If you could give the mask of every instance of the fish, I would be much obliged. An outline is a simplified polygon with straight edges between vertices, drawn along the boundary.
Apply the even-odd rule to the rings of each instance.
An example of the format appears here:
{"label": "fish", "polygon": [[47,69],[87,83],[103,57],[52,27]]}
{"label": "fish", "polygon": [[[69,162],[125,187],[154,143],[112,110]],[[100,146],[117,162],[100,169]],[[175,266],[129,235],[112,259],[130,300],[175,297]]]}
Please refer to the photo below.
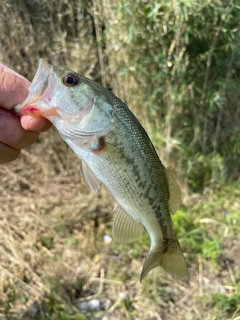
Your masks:
{"label": "fish", "polygon": [[30,114],[34,116],[42,116],[50,120],[57,130],[61,138],[66,142],[81,161],[81,173],[86,184],[97,194],[102,183],[112,196],[116,203],[114,208],[112,232],[114,240],[125,245],[140,239],[146,229],[150,237],[150,249],[144,261],[140,277],[140,282],[155,267],[159,266],[176,278],[182,280],[188,281],[188,269],[179,243],[173,229],[171,214],[175,213],[181,204],[181,191],[175,178],[163,165],[148,135],[136,117],[124,103],[110,91],[93,81],[65,67],[53,67],[41,58],[36,74],[30,87],[28,96],[25,101],[15,107],[15,112],[19,115]]}

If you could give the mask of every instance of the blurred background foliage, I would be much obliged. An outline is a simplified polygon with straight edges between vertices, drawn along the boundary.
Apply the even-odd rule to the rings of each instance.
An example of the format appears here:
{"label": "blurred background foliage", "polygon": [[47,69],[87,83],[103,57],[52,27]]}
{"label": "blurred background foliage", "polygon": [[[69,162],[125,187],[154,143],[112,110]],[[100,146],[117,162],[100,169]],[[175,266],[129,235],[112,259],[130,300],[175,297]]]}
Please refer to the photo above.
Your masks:
{"label": "blurred background foliage", "polygon": [[[240,148],[240,4],[238,0],[134,0],[1,0],[0,5],[0,60],[31,80],[36,72],[39,57],[43,58],[53,65],[64,65],[102,84],[121,98],[138,117],[150,136],[165,166],[176,174],[183,190],[185,206],[173,217],[173,222],[187,259],[192,278],[189,287],[176,284],[175,280],[160,276],[157,270],[142,284],[136,284],[142,259],[149,246],[149,240],[147,236],[137,243],[126,246],[115,244],[111,247],[103,247],[100,237],[111,230],[110,218],[106,218],[111,210],[111,202],[104,192],[97,199],[87,193],[86,186],[75,187],[78,183],[76,172],[77,160],[58,139],[54,131],[47,135],[41,135],[39,142],[28,151],[23,152],[20,160],[0,170],[2,193],[0,210],[4,217],[1,223],[3,237],[3,254],[0,259],[5,271],[9,269],[8,281],[0,274],[0,283],[5,299],[0,298],[0,310],[12,315],[13,306],[25,305],[30,296],[41,296],[43,290],[47,297],[36,313],[43,315],[38,319],[76,319],[76,298],[92,297],[97,290],[112,302],[110,319],[148,319],[152,311],[151,319],[205,319],[213,320],[240,319],[239,299],[240,291],[238,283],[240,279],[239,261],[240,229],[239,220],[240,202],[239,198]],[[74,273],[80,261],[85,261],[84,276],[79,277]],[[112,280],[99,286],[92,284],[105,275]],[[103,319],[96,317],[79,315],[79,319]],[[31,262],[24,258],[30,247]],[[65,201],[60,195],[67,195],[71,201]],[[7,228],[4,223],[5,215],[8,221]],[[126,291],[125,299],[119,296]],[[27,319],[24,309],[22,319]]]}

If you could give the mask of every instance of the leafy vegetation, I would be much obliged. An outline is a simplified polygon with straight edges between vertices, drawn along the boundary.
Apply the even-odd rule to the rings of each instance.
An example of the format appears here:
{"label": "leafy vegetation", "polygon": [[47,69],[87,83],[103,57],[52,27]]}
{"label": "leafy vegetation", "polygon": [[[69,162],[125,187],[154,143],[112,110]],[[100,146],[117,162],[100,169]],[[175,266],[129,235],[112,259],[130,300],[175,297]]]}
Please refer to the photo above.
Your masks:
{"label": "leafy vegetation", "polygon": [[[211,179],[219,180],[219,175],[226,174],[225,178],[236,174],[239,167],[239,154],[237,150],[239,142],[239,105],[237,101],[239,94],[239,25],[236,18],[240,13],[240,9],[236,1],[187,1],[170,1],[159,3],[152,1],[131,2],[123,1],[121,9],[123,24],[126,30],[126,34],[122,41],[127,54],[126,69],[135,78],[137,89],[142,92],[138,97],[138,105],[145,109],[152,124],[154,123],[161,136],[160,146],[165,148],[164,153],[166,160],[171,159],[178,161],[178,167],[182,170],[190,171],[189,177],[190,181],[189,187],[195,192],[200,192]],[[218,171],[224,168],[224,173]],[[195,182],[192,186],[193,175]]]}
{"label": "leafy vegetation", "polygon": [[[122,245],[112,242],[103,242],[104,235],[111,236],[111,215],[113,203],[104,189],[95,197],[79,179],[78,160],[60,140],[54,130],[40,137],[39,142],[23,153],[17,162],[0,167],[0,229],[0,316],[7,319],[143,319],[186,320],[191,319],[222,320],[239,320],[240,280],[240,222],[239,218],[240,206],[240,107],[239,103],[240,53],[239,29],[240,7],[237,0],[225,1],[221,0],[135,1],[71,0],[52,1],[4,0],[0,3],[0,60],[30,79],[34,76],[40,56],[53,65],[65,65],[101,83],[127,103],[141,121],[149,134],[164,164],[176,174],[183,192],[183,207],[172,217],[175,230],[181,243],[189,267],[190,281],[188,285],[175,280],[158,268],[151,272],[141,284],[138,280],[143,260],[149,247],[149,237],[146,233],[140,241],[129,245]],[[79,303],[93,300],[98,298],[102,307],[97,311],[83,311],[79,309]]]}

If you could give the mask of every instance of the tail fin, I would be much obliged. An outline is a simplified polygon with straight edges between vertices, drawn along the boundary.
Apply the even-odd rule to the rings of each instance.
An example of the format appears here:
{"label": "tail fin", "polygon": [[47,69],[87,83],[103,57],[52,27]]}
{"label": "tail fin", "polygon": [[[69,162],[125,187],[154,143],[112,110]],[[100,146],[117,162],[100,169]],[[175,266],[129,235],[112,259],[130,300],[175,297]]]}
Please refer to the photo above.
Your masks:
{"label": "tail fin", "polygon": [[178,279],[188,281],[188,272],[185,260],[179,244],[177,239],[173,239],[168,246],[167,251],[163,253],[161,247],[161,253],[158,246],[156,246],[150,250],[145,260],[140,277],[140,282],[147,275],[150,270],[159,265],[160,266],[174,277]]}

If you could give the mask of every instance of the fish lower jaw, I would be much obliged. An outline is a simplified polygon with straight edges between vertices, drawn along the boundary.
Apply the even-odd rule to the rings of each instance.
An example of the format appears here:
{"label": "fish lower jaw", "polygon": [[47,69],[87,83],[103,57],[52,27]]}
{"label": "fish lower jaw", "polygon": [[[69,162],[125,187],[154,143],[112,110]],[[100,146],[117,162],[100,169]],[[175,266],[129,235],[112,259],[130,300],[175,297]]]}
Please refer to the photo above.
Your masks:
{"label": "fish lower jaw", "polygon": [[55,107],[47,108],[42,108],[37,105],[33,103],[32,103],[24,105],[21,109],[21,107],[16,109],[16,111],[19,115],[23,115],[40,116],[47,118],[53,116],[55,116],[60,117],[60,116],[56,108]]}
{"label": "fish lower jaw", "polygon": [[18,114],[21,115],[30,115],[41,116],[41,112],[37,107],[30,105],[25,105],[27,106],[23,106],[25,107],[17,111]]}

